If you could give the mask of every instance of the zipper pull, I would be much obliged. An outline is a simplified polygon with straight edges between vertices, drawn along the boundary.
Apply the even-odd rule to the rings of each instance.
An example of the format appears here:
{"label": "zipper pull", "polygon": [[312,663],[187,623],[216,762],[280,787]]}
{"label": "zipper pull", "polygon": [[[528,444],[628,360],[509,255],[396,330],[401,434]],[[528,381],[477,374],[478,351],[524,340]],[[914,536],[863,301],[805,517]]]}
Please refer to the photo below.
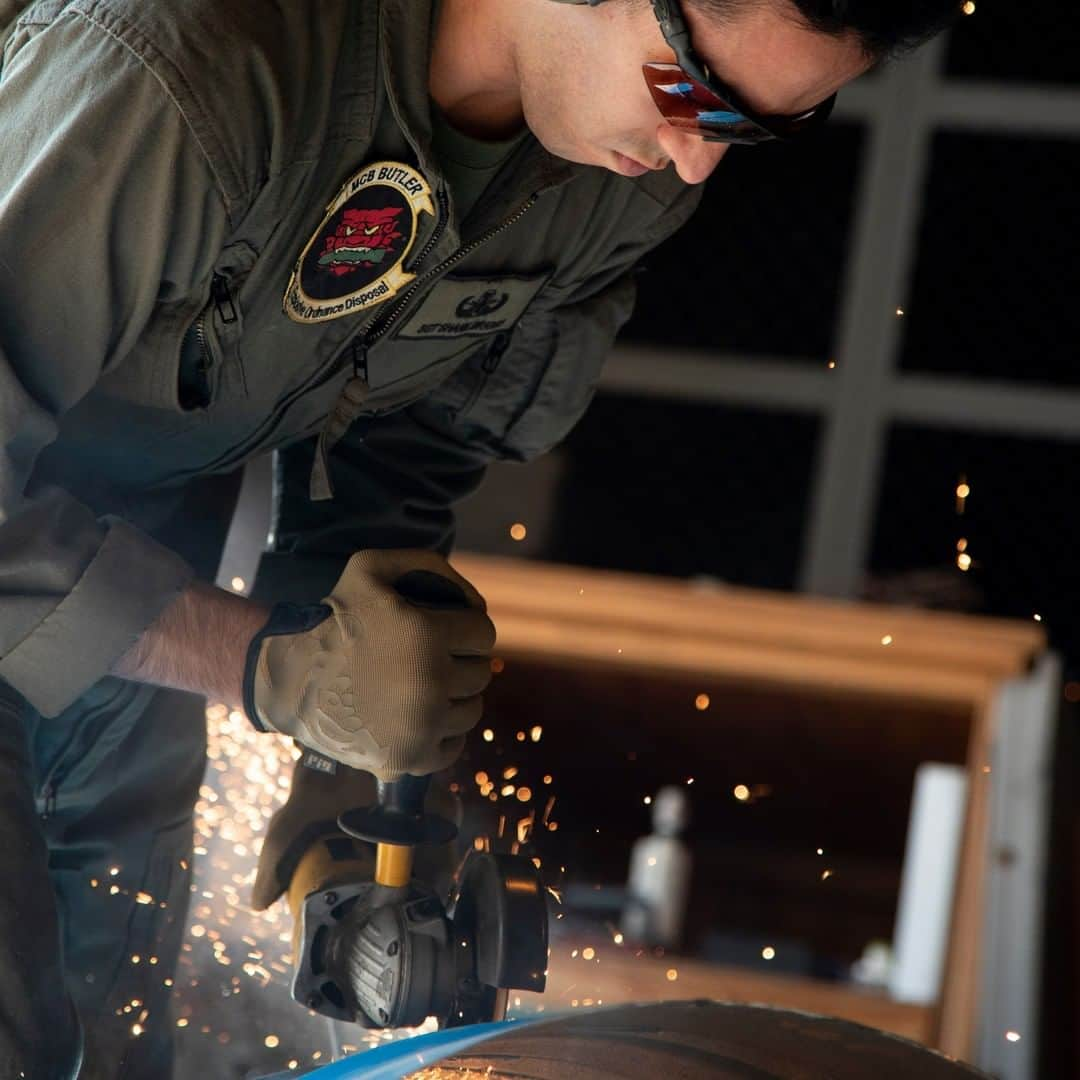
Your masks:
{"label": "zipper pull", "polygon": [[218,314],[221,318],[223,323],[228,324],[236,322],[238,317],[227,279],[222,275],[215,273],[212,278],[211,294]]}
{"label": "zipper pull", "polygon": [[499,331],[496,335],[486,353],[482,362],[482,369],[487,375],[495,372],[509,341],[509,333]]}
{"label": "zipper pull", "polygon": [[40,820],[44,822],[49,820],[55,812],[56,804],[56,788],[51,782],[46,784],[42,792],[44,803],[43,808],[40,814]]}
{"label": "zipper pull", "polygon": [[367,362],[368,346],[366,340],[358,341],[354,339],[352,346],[353,368],[353,378],[361,378],[366,384],[368,379],[368,371]]}

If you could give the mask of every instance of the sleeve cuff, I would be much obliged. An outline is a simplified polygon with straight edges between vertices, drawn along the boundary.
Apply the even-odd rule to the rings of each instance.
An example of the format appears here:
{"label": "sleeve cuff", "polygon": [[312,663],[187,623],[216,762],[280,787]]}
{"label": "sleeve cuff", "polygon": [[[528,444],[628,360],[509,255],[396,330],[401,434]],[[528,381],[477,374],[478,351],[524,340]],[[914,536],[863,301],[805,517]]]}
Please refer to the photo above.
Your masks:
{"label": "sleeve cuff", "polygon": [[31,706],[47,718],[58,715],[105,675],[151,623],[166,609],[195,576],[193,569],[178,555],[125,522],[113,521],[98,551],[70,593],[32,631],[0,661],[0,676],[24,696]]}
{"label": "sleeve cuff", "polygon": [[303,605],[289,602],[279,602],[273,606],[267,623],[254,635],[247,651],[243,684],[243,705],[250,722],[255,729],[263,733],[273,730],[263,719],[256,702],[256,683],[259,660],[264,639],[271,636],[290,635],[309,631],[333,615],[333,609],[324,603]]}

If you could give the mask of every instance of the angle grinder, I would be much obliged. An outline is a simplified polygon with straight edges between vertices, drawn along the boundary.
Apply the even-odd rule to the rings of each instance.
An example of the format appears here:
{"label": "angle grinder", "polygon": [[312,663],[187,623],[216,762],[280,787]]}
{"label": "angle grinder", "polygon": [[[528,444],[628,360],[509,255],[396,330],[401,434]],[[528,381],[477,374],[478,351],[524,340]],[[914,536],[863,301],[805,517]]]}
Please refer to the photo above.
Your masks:
{"label": "angle grinder", "polygon": [[[539,872],[527,857],[471,850],[461,866],[449,903],[412,875],[415,848],[422,844],[449,844],[458,832],[452,822],[424,810],[424,800],[431,778],[406,775],[393,782],[378,781],[376,804],[343,812],[337,821],[343,835],[310,845],[293,875],[287,898],[294,918],[294,975],[291,994],[298,1003],[331,1018],[379,1028],[415,1026],[434,1015],[441,1029],[504,1018],[508,989],[545,990],[548,952],[547,908]],[[461,608],[468,603],[458,585],[430,571],[412,571],[395,582],[395,589],[414,605]],[[370,877],[370,862],[357,849],[357,840],[377,845],[374,881]],[[319,768],[318,756],[308,751],[304,761]]]}

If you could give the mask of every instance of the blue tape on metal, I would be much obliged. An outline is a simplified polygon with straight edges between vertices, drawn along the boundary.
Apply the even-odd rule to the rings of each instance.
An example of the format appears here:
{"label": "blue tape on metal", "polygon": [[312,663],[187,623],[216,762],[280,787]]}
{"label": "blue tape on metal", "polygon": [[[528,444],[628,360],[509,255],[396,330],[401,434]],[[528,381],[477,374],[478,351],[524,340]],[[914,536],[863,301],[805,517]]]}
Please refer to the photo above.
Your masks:
{"label": "blue tape on metal", "polygon": [[[467,1050],[493,1036],[507,1031],[509,1027],[517,1028],[545,1022],[547,1017],[486,1023],[434,1032],[395,1042],[346,1058],[301,1075],[317,1080],[400,1080],[426,1066],[434,1065],[452,1055]],[[262,1078],[265,1080],[284,1080],[297,1077],[298,1072],[290,1071]]]}

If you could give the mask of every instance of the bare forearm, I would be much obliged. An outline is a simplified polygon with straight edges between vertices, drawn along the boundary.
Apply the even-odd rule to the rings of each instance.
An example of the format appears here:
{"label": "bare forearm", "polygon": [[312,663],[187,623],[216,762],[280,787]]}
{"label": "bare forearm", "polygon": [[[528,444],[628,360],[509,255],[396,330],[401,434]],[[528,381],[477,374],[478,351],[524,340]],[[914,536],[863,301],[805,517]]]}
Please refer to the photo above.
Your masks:
{"label": "bare forearm", "polygon": [[130,680],[190,691],[233,705],[241,703],[243,673],[248,646],[255,633],[265,624],[269,613],[264,607],[245,598],[197,581],[187,588],[158,618],[112,669],[113,674]]}

